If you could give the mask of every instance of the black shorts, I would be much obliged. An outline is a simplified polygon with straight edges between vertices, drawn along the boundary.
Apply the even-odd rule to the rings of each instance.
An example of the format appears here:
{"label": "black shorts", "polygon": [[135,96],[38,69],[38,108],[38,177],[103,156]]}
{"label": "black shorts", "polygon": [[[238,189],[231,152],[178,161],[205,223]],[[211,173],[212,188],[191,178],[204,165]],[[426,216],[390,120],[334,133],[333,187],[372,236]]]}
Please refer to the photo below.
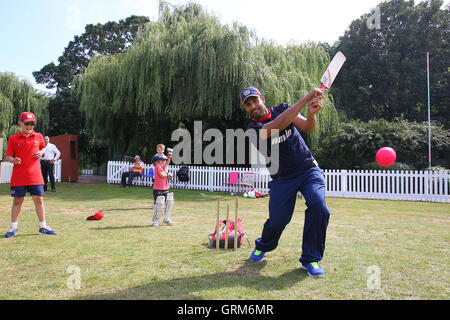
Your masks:
{"label": "black shorts", "polygon": [[167,195],[169,192],[168,188],[167,190],[153,190],[153,196],[155,203],[158,196],[163,196],[165,197],[165,201],[167,201]]}

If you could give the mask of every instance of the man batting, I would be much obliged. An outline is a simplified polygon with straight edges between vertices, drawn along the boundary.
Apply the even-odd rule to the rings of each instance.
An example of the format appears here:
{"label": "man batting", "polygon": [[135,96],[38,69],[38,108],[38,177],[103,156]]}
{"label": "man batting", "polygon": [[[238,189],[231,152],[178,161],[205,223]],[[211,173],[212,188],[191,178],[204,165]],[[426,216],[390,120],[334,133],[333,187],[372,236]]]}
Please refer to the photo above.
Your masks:
{"label": "man batting", "polygon": [[[255,248],[249,259],[256,262],[263,261],[265,253],[275,249],[283,231],[292,218],[298,190],[302,193],[306,201],[306,207],[303,235],[302,252],[300,260],[303,269],[307,270],[308,274],[315,277],[324,275],[324,271],[318,262],[322,260],[325,248],[326,231],[328,224],[330,213],[325,203],[325,182],[323,173],[297,129],[312,133],[316,125],[316,113],[322,108],[324,95],[323,91],[319,89],[314,89],[292,106],[283,103],[277,106],[269,108],[265,107],[265,98],[257,88],[250,87],[243,90],[240,95],[242,106],[252,119],[249,124],[247,129],[254,129],[258,136],[260,143],[267,143],[267,150],[272,159],[271,144],[278,144],[279,149],[279,161],[277,173],[271,175],[272,181],[269,182],[270,193],[269,208],[269,216],[264,225],[261,237],[255,240]],[[299,113],[306,104],[309,104],[307,118],[303,117]],[[274,136],[279,132],[278,137]]]}

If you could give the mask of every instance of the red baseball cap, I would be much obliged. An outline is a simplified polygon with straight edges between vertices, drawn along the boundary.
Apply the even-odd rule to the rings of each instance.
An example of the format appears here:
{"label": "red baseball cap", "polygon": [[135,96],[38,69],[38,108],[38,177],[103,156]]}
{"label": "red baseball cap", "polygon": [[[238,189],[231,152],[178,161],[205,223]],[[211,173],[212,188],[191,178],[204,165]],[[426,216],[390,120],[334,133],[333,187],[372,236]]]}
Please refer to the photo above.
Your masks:
{"label": "red baseball cap", "polygon": [[104,216],[103,212],[101,211],[103,210],[101,210],[97,212],[93,215],[88,217],[86,220],[101,220]]}
{"label": "red baseball cap", "polygon": [[23,122],[23,123],[30,122],[36,122],[36,120],[35,115],[31,112],[22,112],[19,118],[19,120]]}

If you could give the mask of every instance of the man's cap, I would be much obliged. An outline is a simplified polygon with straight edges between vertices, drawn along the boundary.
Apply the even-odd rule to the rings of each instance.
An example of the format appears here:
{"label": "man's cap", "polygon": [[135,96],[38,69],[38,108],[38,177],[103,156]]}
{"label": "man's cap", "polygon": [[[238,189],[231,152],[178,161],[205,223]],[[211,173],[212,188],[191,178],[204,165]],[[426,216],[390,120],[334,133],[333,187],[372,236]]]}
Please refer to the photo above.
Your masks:
{"label": "man's cap", "polygon": [[154,163],[161,160],[165,160],[169,159],[167,157],[163,155],[164,156],[161,156],[157,154],[153,156],[151,160],[152,163]]}
{"label": "man's cap", "polygon": [[249,97],[255,96],[256,97],[261,97],[262,95],[260,91],[257,88],[253,87],[247,87],[249,88],[245,88],[240,94],[241,104],[244,104],[246,99]]}
{"label": "man's cap", "polygon": [[19,120],[23,122],[23,123],[32,122],[36,122],[35,115],[31,112],[22,112],[19,118]]}

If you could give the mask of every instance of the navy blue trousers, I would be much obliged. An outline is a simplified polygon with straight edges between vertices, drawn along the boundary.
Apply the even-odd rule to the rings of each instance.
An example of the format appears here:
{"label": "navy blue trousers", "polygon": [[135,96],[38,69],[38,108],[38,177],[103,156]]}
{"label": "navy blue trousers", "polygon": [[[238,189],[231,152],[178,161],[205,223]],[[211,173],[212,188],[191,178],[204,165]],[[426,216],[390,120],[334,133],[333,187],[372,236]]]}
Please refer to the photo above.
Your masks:
{"label": "navy blue trousers", "polygon": [[122,173],[121,179],[121,183],[124,188],[126,185],[131,186],[134,178],[140,176],[140,174],[139,172],[135,172],[129,171],[130,172],[126,172]]}
{"label": "navy blue trousers", "polygon": [[305,211],[305,217],[303,233],[302,252],[301,256],[299,260],[302,264],[306,264],[322,260],[325,248],[326,232],[328,224],[330,213],[325,203],[325,182],[322,170],[318,167],[313,167],[303,174],[294,178],[286,180],[272,180],[269,184],[270,191],[269,210],[269,216],[264,225],[261,237],[255,240],[255,249],[267,252],[274,250],[277,246],[282,233],[285,228],[290,221],[294,211],[298,190],[302,193],[305,199],[307,208]]}

